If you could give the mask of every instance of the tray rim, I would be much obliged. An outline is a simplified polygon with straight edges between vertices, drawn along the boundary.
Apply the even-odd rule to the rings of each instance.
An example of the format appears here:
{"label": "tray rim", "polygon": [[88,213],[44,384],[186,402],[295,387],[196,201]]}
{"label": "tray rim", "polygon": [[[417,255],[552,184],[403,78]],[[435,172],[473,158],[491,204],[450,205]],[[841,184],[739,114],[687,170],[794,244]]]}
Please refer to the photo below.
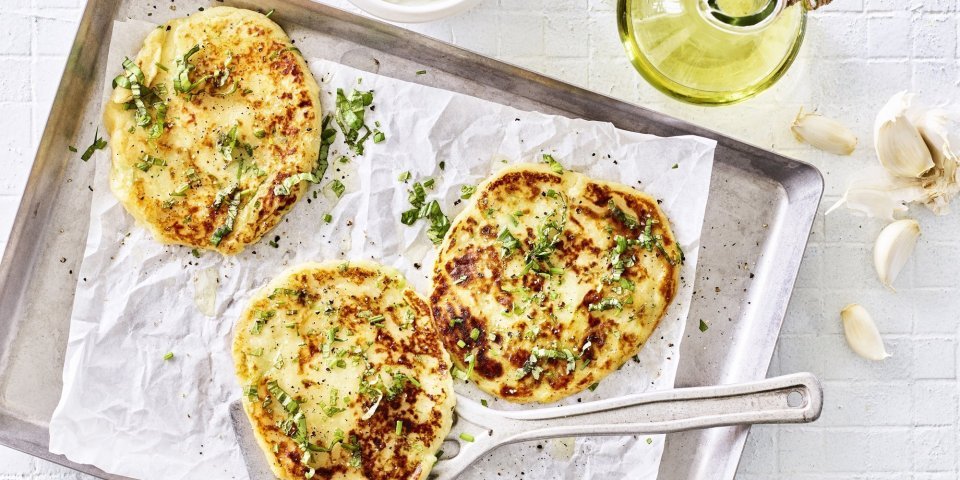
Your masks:
{"label": "tray rim", "polygon": [[[787,282],[780,286],[779,302],[773,309],[777,333],[781,326],[824,189],[823,174],[813,165],[724,135],[710,129],[601,93],[592,91],[419,33],[375,19],[355,14],[333,6],[306,0],[274,0],[266,3],[278,3],[278,18],[285,19],[284,10],[329,17],[369,32],[403,41],[415,41],[448,55],[448,60],[481,68],[534,85],[545,91],[560,91],[568,96],[569,106],[578,106],[589,100],[602,100],[608,106],[628,113],[639,114],[657,124],[681,131],[686,135],[694,135],[716,140],[718,150],[723,147],[763,161],[749,165],[782,189],[787,211],[777,218],[804,209],[813,213],[799,224],[799,232],[805,234],[788,254]],[[57,111],[64,110],[67,97],[64,87],[73,80],[83,59],[83,41],[90,36],[93,19],[101,9],[117,9],[123,0],[108,1],[88,0],[83,11],[47,122],[42,134],[0,265],[0,308],[14,310],[25,296],[24,287],[19,286],[14,274],[35,264],[40,244],[23,237],[29,223],[39,217],[47,217],[52,206],[33,201],[40,185],[48,180],[45,170],[51,169],[42,159],[56,141],[57,133],[51,124]],[[49,435],[47,428],[0,410],[0,445],[103,479],[122,479],[126,477],[106,473],[92,465],[80,464],[48,451]],[[729,463],[724,478],[734,478],[749,427],[729,427],[742,432],[730,452],[737,461]],[[772,359],[774,341],[756,367],[747,377],[765,376]],[[784,177],[771,170],[777,166],[765,162],[771,156],[776,160],[790,165],[794,172]],[[224,4],[256,9],[258,2],[252,0],[230,0]],[[807,179],[806,191],[799,191],[801,184],[796,178],[801,175],[813,176]],[[518,96],[539,101],[525,93],[512,91]],[[429,65],[428,56],[424,55],[423,63]],[[111,20],[116,18],[116,11],[110,13]],[[32,440],[22,438],[25,432]],[[94,58],[94,68],[100,62]]]}

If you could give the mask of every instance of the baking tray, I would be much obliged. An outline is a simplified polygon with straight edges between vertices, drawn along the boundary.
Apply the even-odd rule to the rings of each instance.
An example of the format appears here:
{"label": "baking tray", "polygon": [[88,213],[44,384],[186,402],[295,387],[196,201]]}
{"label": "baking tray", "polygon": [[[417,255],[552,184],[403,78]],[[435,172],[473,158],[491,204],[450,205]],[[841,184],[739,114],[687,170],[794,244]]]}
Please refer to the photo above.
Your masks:
{"label": "baking tray", "polygon": [[[68,145],[87,146],[100,122],[100,102],[112,22],[117,18],[161,22],[211,6],[224,4],[263,10],[276,9],[273,18],[280,22],[303,51],[372,72],[467,94],[524,109],[612,123],[622,129],[664,136],[693,134],[718,140],[694,294],[680,356],[676,386],[712,385],[765,378],[823,188],[822,176],[814,167],[743,143],[674,118],[551,79],[391,25],[306,0],[217,1],[213,0],[88,0],[0,267],[0,403],[0,444],[104,478],[119,478],[48,452],[48,422],[62,391],[61,373],[75,286],[94,279],[77,278],[87,235],[93,167],[68,151]],[[660,479],[734,478],[748,430],[744,427],[730,427],[667,435]],[[711,326],[705,333],[697,329],[702,319]],[[424,68],[430,75],[415,75]]]}

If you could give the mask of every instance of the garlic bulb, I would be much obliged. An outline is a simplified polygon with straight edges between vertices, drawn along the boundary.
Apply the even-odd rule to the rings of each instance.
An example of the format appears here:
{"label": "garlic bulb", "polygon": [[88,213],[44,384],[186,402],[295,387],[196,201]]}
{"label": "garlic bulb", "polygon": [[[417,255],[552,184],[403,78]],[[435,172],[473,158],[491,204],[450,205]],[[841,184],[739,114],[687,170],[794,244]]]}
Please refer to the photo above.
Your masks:
{"label": "garlic bulb", "polygon": [[822,150],[839,155],[850,155],[854,150],[858,142],[857,138],[850,129],[837,121],[817,114],[804,113],[802,107],[790,129],[798,141],[804,142]]}
{"label": "garlic bulb", "polygon": [[872,318],[865,308],[857,304],[849,304],[841,312],[841,318],[847,343],[853,351],[865,359],[877,361],[890,357],[886,351],[880,334]]}
{"label": "garlic bulb", "polygon": [[911,105],[912,95],[901,91],[889,101],[877,117],[875,143],[882,167],[857,173],[857,179],[851,182],[843,198],[829,209],[828,213],[842,205],[871,217],[893,221],[895,214],[906,212],[908,203],[923,203],[936,214],[941,215],[949,212],[949,204],[960,192],[960,110],[927,109]]}
{"label": "garlic bulb", "polygon": [[931,154],[918,129],[910,120],[907,115],[913,96],[904,91],[893,96],[877,115],[874,130],[875,147],[880,163],[891,173],[898,176],[917,178],[935,166]]}
{"label": "garlic bulb", "polygon": [[874,263],[877,274],[884,285],[892,289],[892,284],[895,280],[913,252],[920,234],[919,224],[913,219],[902,219],[894,222],[886,226],[877,237],[874,247]]}

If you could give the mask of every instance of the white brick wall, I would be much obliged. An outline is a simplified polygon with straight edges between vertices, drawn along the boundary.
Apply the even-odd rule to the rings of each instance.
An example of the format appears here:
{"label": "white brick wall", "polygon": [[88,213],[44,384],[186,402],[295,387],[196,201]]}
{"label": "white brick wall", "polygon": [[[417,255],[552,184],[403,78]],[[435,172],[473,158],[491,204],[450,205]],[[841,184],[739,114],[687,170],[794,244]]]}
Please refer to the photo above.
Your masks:
{"label": "white brick wall", "polygon": [[[823,417],[813,425],[753,428],[738,476],[744,480],[777,479],[822,480],[835,478],[941,480],[960,478],[957,455],[960,422],[957,343],[960,319],[960,214],[940,218],[916,209],[924,233],[916,254],[898,281],[898,294],[891,293],[878,284],[870,266],[870,244],[883,224],[839,213],[818,218],[770,374],[809,370],[821,377],[826,393]],[[960,0],[839,0],[811,17],[806,44],[794,68],[773,90],[739,106],[714,109],[684,105],[667,99],[645,84],[626,61],[615,30],[615,0],[487,0],[468,14],[446,21],[412,27],[418,31],[578,84],[690,120],[817,165],[825,175],[827,207],[841,195],[847,179],[875,160],[870,148],[873,114],[892,93],[905,88],[920,92],[926,102],[960,101]],[[4,0],[0,15],[0,176],[0,249],[6,237],[84,0]],[[801,105],[841,119],[857,132],[862,144],[853,157],[840,159],[797,144],[786,128]],[[870,308],[894,356],[882,363],[867,363],[851,353],[844,343],[838,317],[839,308],[853,301]],[[0,448],[0,480],[19,478],[83,478],[58,467]],[[344,0],[329,0],[337,6],[348,6]]]}

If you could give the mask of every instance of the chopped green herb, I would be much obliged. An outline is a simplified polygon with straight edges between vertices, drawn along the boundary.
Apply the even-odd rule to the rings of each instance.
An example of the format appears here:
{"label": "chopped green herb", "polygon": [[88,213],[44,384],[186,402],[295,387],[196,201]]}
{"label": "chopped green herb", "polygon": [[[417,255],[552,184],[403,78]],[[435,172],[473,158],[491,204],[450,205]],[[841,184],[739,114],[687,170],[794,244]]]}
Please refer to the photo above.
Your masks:
{"label": "chopped green herb", "polygon": [[614,309],[622,310],[623,306],[622,302],[619,299],[611,297],[602,298],[599,302],[588,304],[588,311],[604,311]]}
{"label": "chopped green herb", "polygon": [[215,246],[219,246],[225,236],[232,232],[238,213],[241,199],[238,191],[233,194],[228,206],[227,218],[225,220],[224,224],[219,227],[213,234],[211,238],[211,243]]}
{"label": "chopped green herb", "polygon": [[376,129],[373,133],[373,142],[377,144],[382,143],[385,139],[385,134],[381,131]]}
{"label": "chopped green herb", "polygon": [[[335,120],[345,137],[345,143],[359,155],[363,154],[365,141],[371,136],[372,132],[366,124],[364,119],[366,110],[373,102],[373,92],[353,90],[348,98],[342,89],[338,89],[336,96],[336,107]],[[362,136],[360,131],[364,132]]]}
{"label": "chopped green herb", "polygon": [[278,242],[275,240],[270,240],[268,243],[268,245],[274,248],[278,248],[279,246]]}
{"label": "chopped green herb", "polygon": [[508,257],[520,247],[520,243],[512,234],[508,229],[504,228],[496,239],[501,245],[501,253],[504,258]]}
{"label": "chopped green herb", "polygon": [[474,442],[476,438],[472,435],[465,432],[462,432],[458,437],[467,442]]}
{"label": "chopped green herb", "polygon": [[670,168],[675,169],[676,169],[680,166],[676,163]]}
{"label": "chopped green herb", "polygon": [[701,319],[699,322],[699,330],[702,332],[704,332],[708,330],[709,326]]}
{"label": "chopped green herb", "polygon": [[412,225],[419,219],[427,219],[432,223],[427,232],[428,238],[435,244],[441,243],[450,226],[449,218],[443,213],[437,200],[426,203],[426,198],[425,187],[428,183],[432,186],[432,178],[423,183],[418,182],[414,183],[410,192],[409,198],[412,208],[406,211],[401,214],[401,223],[408,225]]}
{"label": "chopped green herb", "polygon": [[206,75],[195,81],[190,81],[190,74],[197,67],[190,62],[190,57],[200,51],[202,45],[196,44],[181,57],[176,59],[177,72],[173,82],[175,91],[182,94],[190,94],[195,88],[208,79],[211,75]]}
{"label": "chopped green herb", "polygon": [[259,139],[265,138],[267,134],[265,130],[259,129],[254,132],[254,136]]}
{"label": "chopped green herb", "polygon": [[193,248],[191,251],[191,254],[196,258],[200,258],[201,255],[198,249],[197,248]]}
{"label": "chopped green herb", "polygon": [[68,145],[68,150],[74,153],[77,153],[78,151],[79,150],[75,147],[71,145],[69,147]]}
{"label": "chopped green herb", "polygon": [[588,388],[591,392],[595,391],[598,387],[599,386],[599,382],[593,382]]}
{"label": "chopped green herb", "polygon": [[313,172],[301,172],[284,178],[280,185],[275,185],[274,190],[274,194],[277,196],[282,196],[289,195],[294,186],[304,181],[312,183],[318,183],[319,179],[315,176]]}
{"label": "chopped green herb", "polygon": [[653,443],[653,439],[649,437],[647,437],[646,440],[646,442],[648,445]]}
{"label": "chopped green herb", "polygon": [[401,173],[398,177],[398,181],[406,183],[412,176],[411,172],[407,171]]}
{"label": "chopped green herb", "polygon": [[377,316],[370,317],[369,322],[371,325],[380,326],[385,320],[385,316],[381,314],[382,315],[375,315]]}
{"label": "chopped green herb", "polygon": [[328,224],[331,223],[333,218],[331,214],[328,213],[323,216],[323,221]]}
{"label": "chopped green herb", "polygon": [[488,403],[486,399],[481,399],[480,402],[482,406],[487,407],[488,405]]}
{"label": "chopped green herb", "polygon": [[270,18],[275,12],[275,9],[270,9],[265,15],[266,18]]}
{"label": "chopped green herb", "polygon": [[473,328],[470,333],[470,338],[475,341],[479,338],[480,334],[480,330],[477,328]]}
{"label": "chopped green herb", "polygon": [[638,228],[640,225],[638,219],[635,217],[626,213],[616,205],[613,199],[608,200],[608,207],[614,218],[618,220],[631,230]]}
{"label": "chopped green herb", "polygon": [[400,435],[402,434],[403,424],[401,420],[397,420],[396,422],[395,433],[396,435]]}
{"label": "chopped green herb", "polygon": [[345,186],[339,179],[334,179],[330,185],[331,190],[335,193],[338,199],[344,194],[345,190]]}
{"label": "chopped green herb", "polygon": [[99,137],[99,132],[98,128],[95,132],[94,140],[92,144],[87,148],[81,156],[81,160],[87,161],[91,158],[95,151],[103,149],[107,146],[107,142],[103,138]]}
{"label": "chopped green herb", "polygon": [[174,353],[172,352],[167,352],[163,357],[164,360],[166,361],[170,360],[174,358]]}
{"label": "chopped green herb", "polygon": [[553,172],[557,174],[563,174],[564,170],[561,164],[556,160],[555,160],[553,156],[548,154],[543,154],[542,157],[543,161],[548,164]]}
{"label": "chopped green herb", "polygon": [[463,348],[467,347],[466,346],[466,343],[461,339],[462,340],[458,340],[457,343],[458,347]]}
{"label": "chopped green herb", "polygon": [[433,189],[435,185],[435,179],[432,178],[428,178],[422,182],[423,187],[427,189]]}
{"label": "chopped green herb", "polygon": [[476,191],[477,186],[467,185],[462,185],[460,191],[460,195],[461,199],[467,199],[471,198]]}
{"label": "chopped green herb", "polygon": [[418,70],[417,72],[416,70],[416,75],[423,75],[427,73],[427,71],[425,70]]}

